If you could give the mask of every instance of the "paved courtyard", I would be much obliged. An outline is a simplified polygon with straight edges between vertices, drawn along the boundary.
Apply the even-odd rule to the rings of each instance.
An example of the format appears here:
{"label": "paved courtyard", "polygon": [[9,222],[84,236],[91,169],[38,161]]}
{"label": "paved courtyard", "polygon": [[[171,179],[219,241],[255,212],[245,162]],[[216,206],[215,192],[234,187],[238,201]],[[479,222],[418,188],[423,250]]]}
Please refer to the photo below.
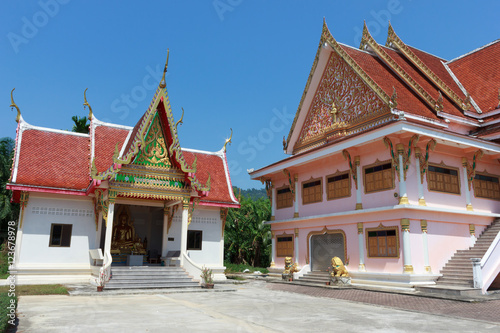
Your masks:
{"label": "paved courtyard", "polygon": [[226,287],[233,290],[224,292],[208,292],[123,295],[103,293],[89,296],[25,296],[20,298],[18,310],[19,320],[18,332],[210,332],[301,332],[324,331],[367,332],[500,332],[500,301],[470,303],[356,290],[338,290],[266,283],[261,281],[255,281],[248,284]]}

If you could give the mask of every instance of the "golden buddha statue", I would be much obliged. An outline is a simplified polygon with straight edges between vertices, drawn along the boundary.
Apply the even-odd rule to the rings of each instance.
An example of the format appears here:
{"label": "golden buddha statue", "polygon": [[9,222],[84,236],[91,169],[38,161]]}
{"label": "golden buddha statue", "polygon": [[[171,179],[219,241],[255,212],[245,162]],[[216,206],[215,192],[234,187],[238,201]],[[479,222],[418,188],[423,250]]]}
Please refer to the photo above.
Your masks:
{"label": "golden buddha statue", "polygon": [[118,253],[127,254],[135,253],[140,254],[145,254],[146,252],[140,238],[135,235],[135,229],[132,222],[126,209],[123,209],[118,216],[118,221],[115,220],[112,241],[111,247],[112,253],[120,254]]}

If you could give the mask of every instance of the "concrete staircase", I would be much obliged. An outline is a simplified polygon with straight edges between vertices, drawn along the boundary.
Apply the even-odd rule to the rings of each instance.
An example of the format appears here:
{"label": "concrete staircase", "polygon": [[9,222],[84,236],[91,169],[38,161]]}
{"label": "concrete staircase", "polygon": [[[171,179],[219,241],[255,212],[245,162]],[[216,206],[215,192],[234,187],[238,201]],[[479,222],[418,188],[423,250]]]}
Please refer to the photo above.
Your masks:
{"label": "concrete staircase", "polygon": [[111,280],[106,284],[105,289],[124,289],[169,288],[200,288],[199,283],[192,280],[184,270],[183,268],[179,267],[149,266],[123,266],[119,267],[111,266]]}
{"label": "concrete staircase", "polygon": [[297,280],[295,280],[301,283],[312,284],[321,285],[325,285],[327,284],[325,283],[330,281],[330,276],[329,272],[317,271],[312,271],[306,274],[305,274]]}
{"label": "concrete staircase", "polygon": [[467,288],[473,288],[473,274],[471,258],[482,258],[486,252],[499,231],[500,231],[500,220],[496,219],[481,235],[477,240],[474,246],[466,250],[458,250],[446,264],[440,272],[443,275],[436,281],[436,286],[451,286]]}

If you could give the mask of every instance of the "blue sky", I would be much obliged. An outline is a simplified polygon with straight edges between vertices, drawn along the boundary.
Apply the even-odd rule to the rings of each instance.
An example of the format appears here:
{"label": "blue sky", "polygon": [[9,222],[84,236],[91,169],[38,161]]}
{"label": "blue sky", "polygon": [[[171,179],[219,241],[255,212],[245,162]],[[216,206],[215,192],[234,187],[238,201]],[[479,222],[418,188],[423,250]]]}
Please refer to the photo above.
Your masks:
{"label": "blue sky", "polygon": [[261,187],[260,182],[251,181],[246,170],[252,168],[256,169],[286,157],[282,150],[282,137],[287,136],[301,97],[319,42],[323,16],[337,41],[358,47],[364,19],[373,36],[379,43],[385,43],[388,19],[404,43],[447,59],[452,59],[499,38],[500,32],[498,17],[500,2],[388,0],[380,1],[273,1],[251,0],[167,1],[95,1],[62,0],[14,1],[0,2],[0,100],[5,105],[1,108],[0,137],[15,137],[15,112],[10,112],[10,90],[15,87],[14,97],[26,121],[34,125],[71,130],[73,115],[85,116],[88,112],[83,107],[83,91],[88,87],[87,98],[97,118],[106,121],[133,126],[148,106],[161,75],[168,47],[170,51],[167,87],[176,120],[181,116],[181,107],[185,109],[184,124],[179,128],[180,142],[183,147],[214,151],[219,150],[233,128],[232,145],[227,148],[233,184],[242,188]]}

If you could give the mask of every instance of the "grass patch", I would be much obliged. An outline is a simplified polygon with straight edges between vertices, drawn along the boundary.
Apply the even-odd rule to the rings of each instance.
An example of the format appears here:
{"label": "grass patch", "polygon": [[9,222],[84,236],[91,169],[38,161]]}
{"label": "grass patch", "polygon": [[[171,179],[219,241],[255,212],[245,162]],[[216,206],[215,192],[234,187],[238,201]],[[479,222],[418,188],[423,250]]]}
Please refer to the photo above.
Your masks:
{"label": "grass patch", "polygon": [[261,273],[266,274],[270,272],[265,268],[255,267],[249,266],[251,265],[239,264],[234,264],[227,262],[224,263],[226,267],[225,273],[237,273],[242,272],[246,269],[247,269],[252,273],[256,271],[260,271]]}
{"label": "grass patch", "polygon": [[9,275],[8,268],[9,267],[8,262],[8,257],[6,253],[3,252],[5,251],[0,251],[0,279],[7,279]]}
{"label": "grass patch", "polygon": [[[58,284],[52,285],[16,285],[15,292],[16,296],[35,295],[69,295],[67,288],[62,285]],[[9,286],[0,286],[0,293],[7,293],[9,289]]]}

